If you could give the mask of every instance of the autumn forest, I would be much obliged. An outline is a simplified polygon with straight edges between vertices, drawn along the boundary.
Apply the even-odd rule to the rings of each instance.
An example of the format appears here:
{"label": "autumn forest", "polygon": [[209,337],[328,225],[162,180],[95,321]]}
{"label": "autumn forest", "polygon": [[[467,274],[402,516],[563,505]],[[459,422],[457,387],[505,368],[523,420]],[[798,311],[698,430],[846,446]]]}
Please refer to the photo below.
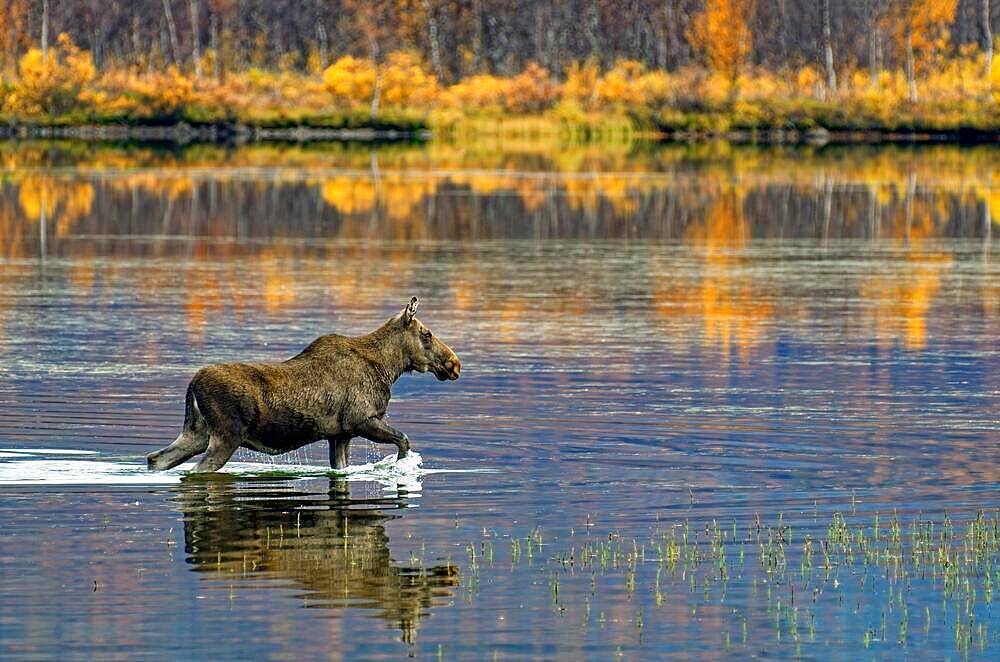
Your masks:
{"label": "autumn forest", "polygon": [[490,132],[568,130],[590,136],[615,129],[710,134],[755,130],[984,133],[1000,130],[1000,67],[993,66],[993,28],[1000,14],[995,0],[582,0],[521,3],[508,0],[395,0],[373,3],[356,0],[146,0],[97,4],[82,0],[1,0],[0,5],[0,120],[8,126],[138,124],[232,125]]}

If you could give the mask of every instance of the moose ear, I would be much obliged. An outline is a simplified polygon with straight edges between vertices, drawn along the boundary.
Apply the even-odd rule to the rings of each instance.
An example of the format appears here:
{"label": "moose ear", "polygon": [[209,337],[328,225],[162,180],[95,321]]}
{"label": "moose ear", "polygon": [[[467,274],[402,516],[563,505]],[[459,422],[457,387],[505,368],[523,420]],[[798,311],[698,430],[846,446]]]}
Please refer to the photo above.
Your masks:
{"label": "moose ear", "polygon": [[414,317],[419,303],[417,297],[412,297],[407,305],[402,311],[400,319],[403,326],[408,326]]}

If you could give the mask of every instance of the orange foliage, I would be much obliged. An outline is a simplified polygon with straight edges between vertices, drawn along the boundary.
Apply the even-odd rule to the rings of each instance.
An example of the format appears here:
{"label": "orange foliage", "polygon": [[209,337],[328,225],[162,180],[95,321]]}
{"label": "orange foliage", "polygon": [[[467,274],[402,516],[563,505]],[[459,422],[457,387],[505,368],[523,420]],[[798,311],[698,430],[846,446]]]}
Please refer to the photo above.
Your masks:
{"label": "orange foliage", "polygon": [[910,0],[894,5],[894,12],[887,17],[888,26],[892,31],[894,40],[901,52],[906,46],[907,38],[911,39],[917,69],[926,69],[935,52],[943,52],[947,45],[950,35],[947,26],[954,21],[958,0]]}
{"label": "orange foliage", "polygon": [[754,10],[755,0],[706,0],[705,9],[694,16],[687,38],[694,49],[702,53],[713,70],[725,76],[733,86],[744,67],[752,46],[752,36],[748,21]]}
{"label": "orange foliage", "polygon": [[30,32],[32,10],[29,0],[8,0],[4,6],[6,11],[0,11],[0,65],[3,69],[3,73],[13,73],[15,62],[15,54],[29,45],[28,36]]}
{"label": "orange foliage", "polygon": [[507,109],[517,112],[539,112],[552,105],[558,96],[560,89],[559,84],[551,78],[549,71],[536,63],[530,62],[522,72],[511,78],[504,91],[504,101]]}
{"label": "orange foliage", "polygon": [[506,78],[490,75],[478,75],[470,77],[447,88],[442,95],[442,100],[451,107],[466,109],[500,108],[519,113],[534,113],[541,112],[555,103],[561,93],[561,86],[551,76],[548,70],[534,63],[530,63],[522,72],[510,78]]}

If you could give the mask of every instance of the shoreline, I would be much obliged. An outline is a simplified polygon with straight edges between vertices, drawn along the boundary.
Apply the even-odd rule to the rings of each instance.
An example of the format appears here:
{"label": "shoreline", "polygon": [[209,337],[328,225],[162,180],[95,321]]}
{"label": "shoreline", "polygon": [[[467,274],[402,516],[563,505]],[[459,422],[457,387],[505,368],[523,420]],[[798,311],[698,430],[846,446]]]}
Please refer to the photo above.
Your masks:
{"label": "shoreline", "polygon": [[[87,124],[79,126],[23,124],[0,124],[0,139],[11,140],[64,139],[109,142],[165,142],[179,144],[200,143],[209,144],[268,142],[426,142],[436,139],[453,140],[454,131],[442,130],[437,137],[432,129],[325,128],[305,125],[286,127],[255,126],[237,123],[197,125],[181,122],[167,125],[117,124]],[[807,130],[783,129],[750,129],[709,132],[682,130],[635,130],[630,133],[640,139],[652,142],[727,142],[739,144],[821,146],[825,145],[934,144],[1000,144],[1000,132],[966,128],[951,130],[891,130],[885,129],[829,130],[818,128]],[[510,137],[540,137],[531,132],[482,132],[482,138]],[[565,126],[553,134],[600,134],[600,129]],[[591,140],[570,137],[571,141],[585,143]],[[479,137],[476,132],[466,134],[472,141]]]}
{"label": "shoreline", "polygon": [[428,130],[401,130],[365,128],[322,128],[305,126],[285,127],[264,127],[234,124],[193,125],[183,122],[171,125],[102,125],[52,126],[17,124],[0,125],[0,139],[70,139],[88,141],[129,142],[167,142],[179,144],[199,143],[218,144],[274,141],[289,142],[320,142],[327,141],[360,142],[427,141],[432,137]]}
{"label": "shoreline", "polygon": [[660,132],[661,140],[677,142],[709,142],[717,140],[739,144],[784,145],[810,145],[814,146],[833,145],[946,144],[1000,144],[1000,132],[963,129],[944,131],[913,130],[909,131],[872,129],[860,130],[838,130],[814,129],[805,131],[778,129],[762,129],[758,130],[734,130],[716,134],[685,131]]}

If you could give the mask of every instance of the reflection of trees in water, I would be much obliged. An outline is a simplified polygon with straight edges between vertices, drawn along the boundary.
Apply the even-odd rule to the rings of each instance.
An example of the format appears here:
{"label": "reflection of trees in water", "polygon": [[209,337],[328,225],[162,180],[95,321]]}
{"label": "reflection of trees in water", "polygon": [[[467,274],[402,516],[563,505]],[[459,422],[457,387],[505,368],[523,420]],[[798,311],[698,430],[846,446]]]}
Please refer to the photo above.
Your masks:
{"label": "reflection of trees in water", "polygon": [[[572,175],[449,174],[431,177],[382,173],[377,180],[363,173],[324,179],[254,180],[228,173],[205,176],[168,171],[91,180],[27,177],[0,183],[0,253],[12,258],[38,255],[44,218],[50,253],[74,257],[97,247],[103,255],[190,256],[205,259],[257,253],[273,239],[408,241],[416,240],[621,239],[686,242],[689,237],[725,229],[704,227],[712,208],[735,195],[746,222],[739,239],[780,238],[788,239],[982,237],[987,232],[982,218],[994,193],[984,187],[926,187],[918,180],[867,186],[826,177],[809,183],[753,177],[734,182],[688,174],[678,178],[612,174]],[[317,248],[307,242],[297,249],[299,255],[316,254]],[[914,218],[914,207],[933,208],[933,213]]]}
{"label": "reflection of trees in water", "polygon": [[184,514],[185,549],[188,562],[207,579],[228,583],[238,589],[245,580],[249,586],[260,587],[255,581],[264,578],[289,580],[302,589],[306,606],[320,608],[360,607],[373,610],[389,623],[400,628],[406,641],[413,639],[419,619],[427,614],[428,609],[448,599],[459,582],[457,567],[451,564],[427,566],[399,564],[392,559],[384,523],[395,516],[386,513],[403,505],[403,499],[351,499],[344,481],[331,480],[327,495],[280,489],[268,491],[229,480],[216,479],[183,482],[177,497]]}
{"label": "reflection of trees in water", "polygon": [[[896,255],[844,295],[867,303],[857,312],[866,327],[888,343],[900,339],[913,350],[926,346],[928,315],[954,260],[926,241],[941,237],[987,239],[997,218],[1000,150],[868,148],[811,150],[737,148],[714,145],[617,150],[573,148],[550,158],[530,144],[513,146],[513,153],[438,144],[384,149],[246,147],[231,153],[210,146],[163,154],[151,150],[75,151],[63,161],[95,172],[66,176],[16,169],[61,160],[40,150],[0,148],[14,171],[0,186],[0,256],[37,256],[46,224],[49,255],[70,257],[71,283],[85,293],[93,289],[96,265],[95,256],[164,257],[164,261],[147,260],[132,286],[140,299],[158,302],[162,293],[181,287],[192,341],[201,341],[213,323],[235,316],[278,315],[317,300],[307,287],[325,286],[327,300],[346,308],[366,307],[373,292],[390,292],[432,263],[459,310],[475,310],[488,303],[502,338],[515,338],[525,320],[579,314],[596,296],[613,296],[643,282],[661,320],[671,325],[683,317],[702,332],[706,345],[746,358],[777,317],[799,317],[780,288],[789,284],[761,280],[744,254],[754,239],[825,241],[838,238],[892,240]],[[479,240],[628,240],[686,246],[700,261],[695,270],[676,277],[662,260],[640,261],[625,270],[580,272],[567,287],[553,261],[533,280],[518,277],[539,263],[521,259],[507,275],[507,257],[484,268]],[[983,311],[996,317],[995,295],[982,293]],[[519,288],[501,291],[499,276],[519,281]],[[414,250],[412,241],[444,241]],[[323,270],[316,264],[314,258],[338,268]],[[183,270],[170,262],[184,257]]]}
{"label": "reflection of trees in water", "polygon": [[[45,149],[0,144],[0,156],[11,173],[2,186],[4,204],[0,205],[0,255],[27,256],[37,252],[40,216],[47,216],[52,239],[77,235],[185,238],[183,244],[162,239],[130,244],[107,242],[101,252],[149,255],[192,254],[207,258],[257,251],[246,239],[297,238],[403,240],[535,239],[539,238],[681,240],[703,233],[698,228],[717,201],[736,195],[746,218],[745,237],[805,238],[951,236],[974,237],[985,235],[982,215],[1000,206],[996,174],[1000,169],[1000,149],[946,147],[812,150],[784,148],[761,149],[714,145],[644,147],[628,150],[590,146],[543,150],[532,144],[498,145],[492,150],[436,143],[426,147],[397,147],[373,150],[325,146],[313,149],[251,146],[228,152],[208,145],[172,153],[146,149],[114,150],[65,145]],[[929,229],[918,226],[908,210],[917,204],[938,206]],[[79,241],[54,245],[53,251],[75,254],[81,249]],[[62,173],[28,170],[50,164],[75,167]]]}

